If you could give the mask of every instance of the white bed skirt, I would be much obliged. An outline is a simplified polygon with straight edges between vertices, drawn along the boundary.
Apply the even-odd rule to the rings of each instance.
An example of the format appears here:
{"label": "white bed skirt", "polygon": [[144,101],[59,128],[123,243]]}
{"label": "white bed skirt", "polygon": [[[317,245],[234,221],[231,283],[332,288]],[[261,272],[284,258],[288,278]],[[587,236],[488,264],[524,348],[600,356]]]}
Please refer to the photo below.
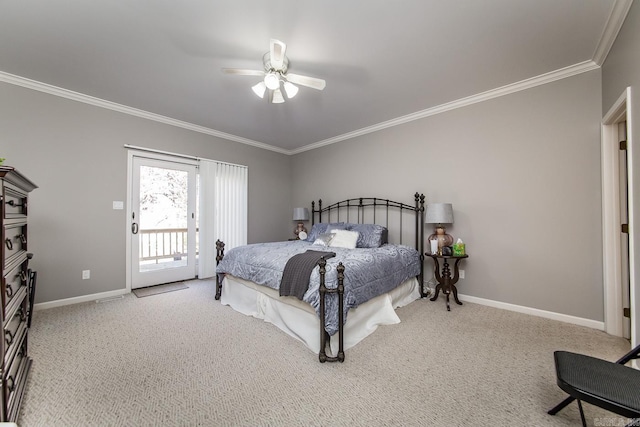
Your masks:
{"label": "white bed skirt", "polygon": [[[252,282],[226,275],[222,283],[221,303],[229,306],[240,313],[258,318],[273,324],[286,333],[300,341],[313,352],[317,354],[320,350],[320,320],[314,309],[308,304],[293,297],[280,297],[278,291],[267,287],[257,285]],[[420,291],[418,281],[415,277],[408,280],[390,292],[379,296],[355,308],[349,310],[344,328],[344,350],[351,348],[376,330],[379,325],[387,325],[400,323],[400,319],[395,312],[395,308],[404,306],[420,298]],[[337,353],[339,344],[338,333],[330,339],[331,352],[334,357]]]}

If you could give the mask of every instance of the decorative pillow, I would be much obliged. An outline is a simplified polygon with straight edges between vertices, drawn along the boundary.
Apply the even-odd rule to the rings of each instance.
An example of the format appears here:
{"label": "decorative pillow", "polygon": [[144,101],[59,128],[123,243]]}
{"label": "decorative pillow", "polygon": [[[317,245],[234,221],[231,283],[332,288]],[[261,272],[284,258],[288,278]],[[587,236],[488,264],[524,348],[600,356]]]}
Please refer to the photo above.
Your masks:
{"label": "decorative pillow", "polygon": [[334,229],[346,229],[346,225],[342,222],[337,223],[320,223],[314,224],[311,230],[308,234],[306,241],[314,243],[320,234],[329,232],[329,230]]}
{"label": "decorative pillow", "polygon": [[332,229],[331,232],[335,234],[334,238],[330,241],[329,246],[332,247],[339,247],[352,249],[356,248],[356,243],[358,239],[359,233],[355,231],[351,231],[338,229]]}
{"label": "decorative pillow", "polygon": [[314,245],[329,246],[331,241],[335,237],[335,233],[324,233],[319,235],[317,239],[313,242]]}
{"label": "decorative pillow", "polygon": [[347,223],[346,225],[348,230],[357,231],[359,235],[356,248],[377,248],[388,242],[388,232],[387,228],[376,224],[361,224]]}

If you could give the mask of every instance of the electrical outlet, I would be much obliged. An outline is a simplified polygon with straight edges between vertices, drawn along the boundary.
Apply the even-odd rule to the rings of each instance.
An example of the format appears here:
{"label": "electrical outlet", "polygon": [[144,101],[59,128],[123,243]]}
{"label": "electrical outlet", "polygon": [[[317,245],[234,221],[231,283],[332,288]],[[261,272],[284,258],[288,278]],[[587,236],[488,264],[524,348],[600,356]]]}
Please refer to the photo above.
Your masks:
{"label": "electrical outlet", "polygon": [[459,277],[460,279],[464,279],[465,277],[465,271],[461,269],[459,271]]}
{"label": "electrical outlet", "polygon": [[82,279],[85,280],[90,279],[90,270],[83,270],[82,273]]}

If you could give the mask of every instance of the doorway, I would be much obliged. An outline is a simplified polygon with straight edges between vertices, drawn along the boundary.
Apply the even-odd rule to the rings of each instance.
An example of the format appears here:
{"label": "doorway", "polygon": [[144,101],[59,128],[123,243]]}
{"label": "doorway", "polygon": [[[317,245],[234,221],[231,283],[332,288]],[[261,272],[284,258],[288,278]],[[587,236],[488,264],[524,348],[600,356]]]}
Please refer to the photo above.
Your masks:
{"label": "doorway", "polygon": [[602,159],[603,249],[604,297],[605,331],[610,334],[627,338],[633,340],[634,333],[631,321],[637,313],[634,300],[631,296],[636,288],[634,266],[630,261],[634,256],[633,240],[629,238],[629,232],[634,226],[630,223],[633,216],[632,210],[633,184],[631,166],[628,160],[632,145],[628,129],[631,125],[628,104],[630,97],[630,88],[627,89],[603,118],[601,150]]}
{"label": "doorway", "polygon": [[627,339],[630,339],[631,328],[630,307],[630,279],[629,268],[630,264],[629,253],[629,206],[628,202],[629,198],[628,154],[627,147],[627,122],[625,120],[617,123],[618,128],[619,160],[619,189],[620,193],[621,253],[620,261],[623,316],[623,326],[622,336]]}
{"label": "doorway", "polygon": [[197,273],[196,264],[196,189],[197,169],[196,165],[166,156],[141,156],[133,155],[131,163],[131,182],[129,207],[130,243],[130,284],[133,289],[195,278]]}

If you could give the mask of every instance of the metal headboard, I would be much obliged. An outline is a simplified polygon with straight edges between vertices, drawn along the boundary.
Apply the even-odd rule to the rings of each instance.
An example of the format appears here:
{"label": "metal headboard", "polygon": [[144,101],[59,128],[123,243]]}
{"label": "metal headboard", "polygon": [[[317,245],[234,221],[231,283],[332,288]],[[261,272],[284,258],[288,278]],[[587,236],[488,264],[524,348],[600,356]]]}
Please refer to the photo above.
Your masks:
{"label": "metal headboard", "polygon": [[[415,241],[415,249],[419,252],[421,261],[424,261],[424,230],[425,196],[416,192],[414,196],[415,206],[382,198],[354,198],[345,200],[323,207],[321,198],[318,200],[317,209],[315,201],[311,201],[312,211],[311,219],[312,225],[317,222],[346,222],[365,223],[366,213],[371,211],[371,220],[366,222],[382,225],[389,229],[390,213],[395,211],[400,213],[398,217],[398,223],[399,243],[402,244],[404,220],[405,214],[414,212],[415,229],[414,233]],[[422,285],[423,268],[421,268],[420,282]],[[380,220],[380,216],[385,217]]]}

